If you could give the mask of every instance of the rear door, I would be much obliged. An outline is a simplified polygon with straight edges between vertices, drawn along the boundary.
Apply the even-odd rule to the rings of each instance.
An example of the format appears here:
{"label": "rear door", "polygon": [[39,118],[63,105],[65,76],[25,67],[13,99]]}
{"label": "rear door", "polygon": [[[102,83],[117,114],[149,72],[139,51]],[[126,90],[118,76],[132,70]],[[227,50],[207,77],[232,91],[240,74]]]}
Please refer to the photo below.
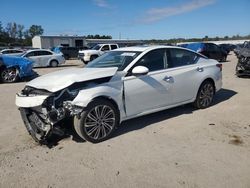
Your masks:
{"label": "rear door", "polygon": [[196,63],[199,61],[200,57],[201,56],[193,52],[186,50],[174,48],[169,48],[168,51],[168,66],[167,73],[166,71],[167,76],[171,78],[173,82],[172,85],[172,89],[171,91],[173,96],[172,101],[173,104],[183,103],[192,99],[196,96],[197,90],[199,83],[199,81],[203,73],[204,69],[205,68]]}
{"label": "rear door", "polygon": [[38,52],[39,56],[38,54],[37,59],[39,66],[44,67],[49,66],[50,60],[53,54],[51,52],[43,50],[39,51]]}

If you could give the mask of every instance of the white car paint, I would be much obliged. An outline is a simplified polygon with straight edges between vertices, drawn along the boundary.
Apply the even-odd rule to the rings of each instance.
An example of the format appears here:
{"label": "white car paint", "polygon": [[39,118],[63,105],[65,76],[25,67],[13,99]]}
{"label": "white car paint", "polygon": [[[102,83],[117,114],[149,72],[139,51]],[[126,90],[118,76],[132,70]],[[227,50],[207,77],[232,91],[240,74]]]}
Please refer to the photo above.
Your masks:
{"label": "white car paint", "polygon": [[[177,47],[156,46],[150,47],[130,47],[116,50],[114,51],[137,52],[142,52],[122,71],[117,71],[117,68],[87,68],[61,71],[42,76],[26,84],[37,89],[44,89],[53,92],[58,91],[69,86],[73,83],[83,81],[112,76],[111,80],[102,84],[97,84],[87,88],[82,89],[73,100],[67,102],[80,107],[87,107],[90,102],[95,98],[100,96],[112,99],[117,105],[120,112],[120,121],[122,121],[154,112],[180,105],[189,103],[195,101],[198,90],[203,81],[208,78],[214,80],[216,92],[222,87],[222,75],[221,70],[217,67],[218,63],[217,61],[204,58],[200,55],[200,57],[196,64],[189,65],[150,72],[145,75],[137,76],[133,75],[127,76],[126,75],[129,70],[139,59],[152,50],[169,48],[182,49],[188,51],[192,51]],[[16,96],[16,105],[20,107],[25,107],[21,101],[25,98],[20,94]],[[52,79],[55,83],[48,82]],[[32,101],[29,106],[32,107]],[[34,106],[37,105],[34,101]]]}
{"label": "white car paint", "polygon": [[5,49],[0,51],[0,55],[17,56],[19,56],[24,53],[24,51],[19,49]]}
{"label": "white car paint", "polygon": [[49,50],[41,49],[36,49],[34,50],[29,50],[25,52],[22,56],[23,57],[27,58],[34,62],[33,65],[33,67],[47,67],[52,65],[50,64],[54,61],[56,61],[58,65],[66,63],[65,62],[65,58],[64,58],[62,53],[55,53]]}
{"label": "white car paint", "polygon": [[[113,67],[109,68],[75,68],[67,69],[50,73],[43,76],[37,78],[27,83],[26,85],[32,87],[40,89],[44,89],[51,92],[55,92],[67,87],[72,84],[76,82],[81,82],[98,78],[109,77],[107,76],[112,76],[117,72],[117,68],[116,67]],[[53,80],[53,82],[50,81]]]}
{"label": "white car paint", "polygon": [[17,94],[16,97],[16,105],[22,107],[27,108],[32,107],[36,107],[41,105],[48,96],[49,95],[35,95],[27,97],[28,96]]}

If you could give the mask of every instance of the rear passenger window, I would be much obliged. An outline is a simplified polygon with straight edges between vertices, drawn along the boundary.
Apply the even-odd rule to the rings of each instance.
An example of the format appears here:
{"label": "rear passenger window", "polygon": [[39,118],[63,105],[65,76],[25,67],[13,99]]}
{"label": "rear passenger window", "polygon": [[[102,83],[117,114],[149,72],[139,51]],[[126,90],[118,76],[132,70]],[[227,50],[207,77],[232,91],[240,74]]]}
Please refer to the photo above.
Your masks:
{"label": "rear passenger window", "polygon": [[35,56],[35,53],[33,52],[29,52],[31,53],[28,53],[24,56],[28,57],[32,57]]}
{"label": "rear passenger window", "polygon": [[198,61],[196,60],[200,57],[197,54],[190,51],[185,50],[181,49],[170,49],[169,52],[170,54],[168,63],[168,68],[178,67],[182,66],[195,64]]}
{"label": "rear passenger window", "polygon": [[109,45],[104,45],[101,50],[102,51],[109,51]]}
{"label": "rear passenger window", "polygon": [[52,55],[52,53],[47,51],[38,51],[39,56]]}
{"label": "rear passenger window", "polygon": [[117,46],[115,45],[111,45],[111,50],[117,49]]}

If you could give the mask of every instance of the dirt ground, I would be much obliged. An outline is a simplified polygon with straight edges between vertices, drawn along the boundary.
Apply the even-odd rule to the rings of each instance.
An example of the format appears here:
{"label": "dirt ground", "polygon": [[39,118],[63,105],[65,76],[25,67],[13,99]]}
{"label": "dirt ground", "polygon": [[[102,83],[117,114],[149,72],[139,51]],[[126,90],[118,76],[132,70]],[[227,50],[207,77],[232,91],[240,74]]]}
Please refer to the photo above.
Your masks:
{"label": "dirt ground", "polygon": [[[0,129],[0,187],[99,187],[103,188],[120,187],[152,187],[225,188],[250,188],[250,79],[238,78],[234,75],[237,59],[232,53],[228,58],[228,62],[223,63],[223,88],[216,96],[213,106],[203,110],[195,110],[191,105],[187,105],[153,114],[124,122],[117,130],[113,138],[98,144],[84,142],[72,136],[62,139],[58,139],[58,143],[51,147],[41,146],[35,143],[28,134],[15,104],[15,94],[24,87],[25,81],[13,84],[0,84],[0,112],[1,116]],[[41,68],[36,70],[39,74],[43,74],[60,69],[83,66],[81,62],[75,61],[68,61],[66,66],[58,68]]]}

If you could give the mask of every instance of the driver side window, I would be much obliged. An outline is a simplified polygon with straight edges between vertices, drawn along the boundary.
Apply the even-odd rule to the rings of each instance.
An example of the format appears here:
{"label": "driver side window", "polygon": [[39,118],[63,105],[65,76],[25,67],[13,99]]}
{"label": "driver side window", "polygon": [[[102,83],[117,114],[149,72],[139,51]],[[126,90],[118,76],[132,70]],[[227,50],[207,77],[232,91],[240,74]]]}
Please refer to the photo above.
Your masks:
{"label": "driver side window", "polygon": [[146,54],[131,68],[131,73],[132,71],[132,69],[136,66],[144,66],[148,68],[149,70],[149,72],[160,70],[161,70],[167,67],[165,67],[166,56],[165,49],[159,49],[151,51]]}

